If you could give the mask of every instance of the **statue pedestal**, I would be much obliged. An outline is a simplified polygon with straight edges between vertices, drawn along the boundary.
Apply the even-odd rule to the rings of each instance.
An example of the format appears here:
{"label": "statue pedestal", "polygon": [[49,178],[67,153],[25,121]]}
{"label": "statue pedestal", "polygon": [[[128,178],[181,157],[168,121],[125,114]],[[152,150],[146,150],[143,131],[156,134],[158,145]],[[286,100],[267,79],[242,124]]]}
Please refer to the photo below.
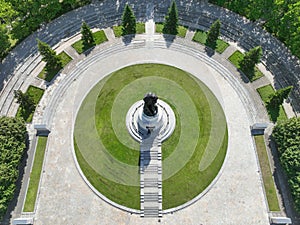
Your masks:
{"label": "statue pedestal", "polygon": [[169,105],[163,101],[158,99],[157,102],[158,111],[156,115],[152,116],[147,116],[143,111],[144,102],[145,101],[141,100],[133,104],[129,110],[126,117],[126,125],[128,130],[130,134],[136,141],[141,142],[142,140],[147,138],[150,134],[155,132],[158,136],[161,141],[162,142],[168,138],[173,132],[175,128],[176,121],[175,116],[173,111]]}

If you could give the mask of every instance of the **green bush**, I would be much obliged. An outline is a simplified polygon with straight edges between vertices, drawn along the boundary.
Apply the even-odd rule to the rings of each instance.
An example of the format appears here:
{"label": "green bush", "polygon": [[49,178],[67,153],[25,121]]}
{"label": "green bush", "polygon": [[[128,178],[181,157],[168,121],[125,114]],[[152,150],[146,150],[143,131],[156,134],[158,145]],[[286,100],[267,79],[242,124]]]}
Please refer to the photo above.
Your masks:
{"label": "green bush", "polygon": [[286,121],[287,122],[280,123],[275,126],[273,130],[272,136],[276,143],[277,147],[280,157],[280,161],[283,167],[286,172],[288,177],[288,181],[294,201],[295,209],[300,213],[300,118],[293,118]]}
{"label": "green bush", "polygon": [[8,205],[14,196],[16,186],[16,182],[19,175],[19,165],[23,154],[26,148],[26,140],[27,134],[26,127],[24,121],[19,119],[6,117],[0,117],[0,197],[0,222],[5,213]]}

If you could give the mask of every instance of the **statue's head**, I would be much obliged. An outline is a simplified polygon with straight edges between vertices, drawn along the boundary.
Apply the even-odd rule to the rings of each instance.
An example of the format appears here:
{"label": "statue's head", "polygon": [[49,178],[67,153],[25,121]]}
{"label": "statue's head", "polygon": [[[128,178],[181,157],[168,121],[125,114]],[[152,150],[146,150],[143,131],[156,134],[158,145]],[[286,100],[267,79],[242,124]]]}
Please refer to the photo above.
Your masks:
{"label": "statue's head", "polygon": [[144,107],[143,112],[148,116],[155,116],[157,113],[157,105],[156,105],[158,97],[154,94],[154,93],[150,92],[146,94],[143,100],[144,100]]}

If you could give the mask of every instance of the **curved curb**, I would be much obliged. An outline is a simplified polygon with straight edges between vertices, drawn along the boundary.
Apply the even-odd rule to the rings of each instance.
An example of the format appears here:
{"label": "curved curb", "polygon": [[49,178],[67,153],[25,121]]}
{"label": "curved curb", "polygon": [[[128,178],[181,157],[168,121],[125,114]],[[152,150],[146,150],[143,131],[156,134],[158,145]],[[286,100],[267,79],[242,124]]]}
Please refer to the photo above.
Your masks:
{"label": "curved curb", "polygon": [[[112,201],[95,189],[90,183],[85,176],[82,171],[76,157],[74,149],[74,143],[72,139],[72,144],[73,152],[72,150],[73,159],[76,165],[78,171],[85,182],[94,193],[106,202],[111,205],[117,208],[130,213],[139,214],[141,213],[141,211],[126,207]],[[209,191],[216,183],[221,176],[227,161],[227,159],[229,148],[227,150],[222,166],[217,175],[211,182],[209,186],[197,196],[191,200],[177,207],[161,211],[164,214],[169,214],[183,209],[195,203],[208,193]],[[106,55],[101,52],[97,53],[97,54],[81,63],[85,67],[78,70],[78,67],[65,79],[58,89],[62,88],[62,91],[56,90],[56,93],[60,93],[60,96],[62,96],[68,87],[68,82],[72,80],[77,78],[80,74],[80,72],[85,70],[84,68],[95,63],[99,60],[104,59]],[[233,82],[229,82],[232,87],[236,81],[238,82],[234,77],[231,81],[230,77],[232,76],[230,72],[216,61],[212,59],[204,59],[207,57],[204,53],[198,52],[197,53],[196,57],[199,61],[199,55],[202,55],[201,59],[210,66],[214,68],[221,75],[228,79],[225,79]],[[109,53],[108,55],[114,54],[118,52],[115,48],[114,51],[104,50]],[[54,109],[57,107],[50,104],[47,108]],[[120,46],[120,52],[125,51],[124,46]],[[75,122],[73,120],[73,125],[72,134],[73,134]],[[51,99],[60,99],[56,95]],[[176,49],[181,47],[177,43]],[[80,107],[78,107],[76,114],[77,116],[78,111]],[[212,66],[217,65],[217,69]],[[188,51],[182,53],[188,54]],[[191,54],[190,55],[195,57],[195,55]],[[250,120],[251,116],[248,115]],[[158,48],[161,48],[160,44]],[[193,49],[192,53],[195,51]],[[238,89],[234,88],[236,91]],[[246,105],[244,101],[243,104]],[[50,117],[53,118],[53,115]],[[126,50],[130,50],[130,48]],[[140,47],[143,48],[144,46]],[[58,102],[55,103],[58,104]],[[55,113],[55,111],[52,112]]]}

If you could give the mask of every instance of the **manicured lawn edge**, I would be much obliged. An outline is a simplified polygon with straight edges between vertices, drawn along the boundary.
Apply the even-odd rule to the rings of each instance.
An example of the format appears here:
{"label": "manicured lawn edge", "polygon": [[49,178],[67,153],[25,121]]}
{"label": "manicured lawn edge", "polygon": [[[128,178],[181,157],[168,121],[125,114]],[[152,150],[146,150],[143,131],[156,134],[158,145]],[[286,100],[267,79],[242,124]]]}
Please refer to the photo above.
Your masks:
{"label": "manicured lawn edge", "polygon": [[[178,27],[178,32],[177,36],[184,38],[185,38],[187,31],[187,27],[180,25]],[[163,27],[164,26],[163,23],[156,23],[155,26],[155,32],[158,33],[162,33]]]}
{"label": "manicured lawn edge", "polygon": [[[145,33],[145,23],[142,23],[138,22],[140,23],[136,23],[136,34],[141,34]],[[118,26],[113,26],[113,32],[116,38],[122,37],[122,26],[120,25]]]}
{"label": "manicured lawn edge", "polygon": [[38,137],[37,144],[34,157],[34,160],[30,176],[30,179],[27,191],[26,198],[23,210],[25,212],[33,212],[35,208],[35,204],[38,192],[43,163],[44,162],[44,158],[47,142],[47,137]]}
{"label": "manicured lawn edge", "polygon": [[46,70],[45,66],[42,71],[39,73],[38,77],[47,81],[48,82],[49,82],[57,75],[59,71],[71,61],[72,61],[72,58],[64,51],[57,55],[60,57],[62,63],[62,67],[60,68],[54,69],[50,71],[46,71]]}
{"label": "manicured lawn edge", "polygon": [[240,70],[240,66],[239,64],[244,57],[244,54],[242,53],[238,50],[236,50],[228,59],[234,66],[246,75],[248,79],[252,82],[264,76],[264,74],[255,66],[254,72],[254,76],[251,77],[250,75],[246,73],[241,70]]}
{"label": "manicured lawn edge", "polygon": [[254,136],[254,139],[256,144],[256,148],[259,160],[260,170],[261,168],[261,174],[263,181],[265,193],[270,211],[280,211],[280,208],[276,190],[269,161],[268,155],[265,144],[264,137],[263,135],[256,135],[258,136]]}
{"label": "manicured lawn edge", "polygon": [[34,86],[30,85],[26,92],[32,99],[34,103],[35,107],[33,111],[32,112],[26,111],[22,116],[22,109],[21,105],[18,109],[16,116],[18,118],[23,118],[25,121],[26,122],[30,123],[32,121],[33,115],[35,111],[35,109],[38,104],[44,93],[44,90]]}
{"label": "manicured lawn edge", "polygon": [[[207,45],[206,42],[207,36],[207,32],[205,32],[201,30],[197,30],[192,40],[208,47],[212,48],[212,47]],[[217,44],[215,48],[212,49],[214,50],[220,54],[222,54],[226,49],[229,45],[228,43],[220,39],[218,39],[216,43]]]}
{"label": "manicured lawn edge", "polygon": [[76,42],[72,44],[72,47],[76,50],[78,54],[81,54],[96,45],[97,45],[101,44],[107,41],[109,41],[108,40],[104,31],[105,30],[99,30],[101,31],[94,32],[93,35],[95,41],[95,45],[87,46],[83,46],[83,43],[81,39]]}
{"label": "manicured lawn edge", "polygon": [[[140,187],[124,185],[117,183],[111,181],[102,176],[93,169],[86,161],[78,148],[75,137],[74,140],[74,148],[77,160],[83,173],[89,182],[103,195],[109,199],[121,205],[131,208],[136,209],[140,209],[140,197],[139,199],[140,191]],[[133,198],[130,196],[138,196],[137,198]]]}
{"label": "manicured lawn edge", "polygon": [[267,106],[267,101],[268,101],[270,96],[275,93],[275,91],[272,86],[271,84],[264,86],[257,89],[257,91],[259,94],[266,107],[270,120],[274,122],[284,121],[287,120],[287,116],[284,109],[282,105],[278,108],[274,108],[270,107]]}

